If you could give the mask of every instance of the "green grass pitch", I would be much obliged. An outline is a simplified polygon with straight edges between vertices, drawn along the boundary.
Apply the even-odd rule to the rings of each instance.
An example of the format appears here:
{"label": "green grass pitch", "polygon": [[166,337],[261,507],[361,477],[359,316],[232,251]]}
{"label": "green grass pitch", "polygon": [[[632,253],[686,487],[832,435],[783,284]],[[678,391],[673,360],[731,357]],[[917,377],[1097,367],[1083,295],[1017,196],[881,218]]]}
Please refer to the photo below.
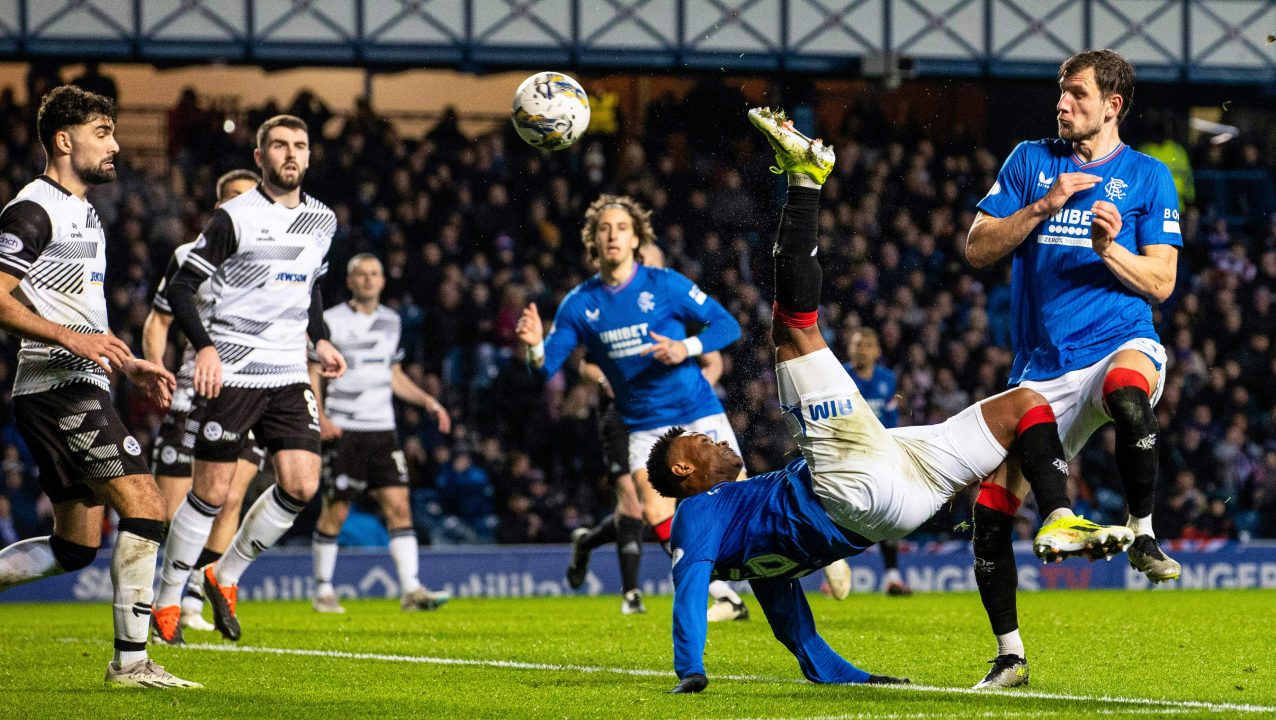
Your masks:
{"label": "green grass pitch", "polygon": [[803,682],[794,659],[775,641],[751,598],[753,620],[711,626],[706,661],[712,684],[699,696],[671,696],[670,598],[647,598],[648,615],[621,617],[618,597],[457,600],[436,613],[401,614],[395,601],[348,601],[346,616],[316,615],[303,603],[244,603],[240,610],[245,635],[238,645],[223,642],[214,633],[187,633],[188,648],[152,647],[153,656],[177,675],[205,683],[203,691],[105,690],[101,681],[110,653],[110,608],[100,604],[0,605],[0,716],[15,718],[253,718],[325,720],[404,717],[423,718],[909,718],[1276,717],[1276,591],[1124,592],[1110,591],[1029,593],[1020,596],[1020,615],[1032,673],[1028,692],[970,693],[996,650],[975,594],[933,594],[902,598],[854,596],[841,604],[817,595],[810,598],[822,635],[849,660],[872,672],[909,676],[920,687],[904,689],[814,685]]}

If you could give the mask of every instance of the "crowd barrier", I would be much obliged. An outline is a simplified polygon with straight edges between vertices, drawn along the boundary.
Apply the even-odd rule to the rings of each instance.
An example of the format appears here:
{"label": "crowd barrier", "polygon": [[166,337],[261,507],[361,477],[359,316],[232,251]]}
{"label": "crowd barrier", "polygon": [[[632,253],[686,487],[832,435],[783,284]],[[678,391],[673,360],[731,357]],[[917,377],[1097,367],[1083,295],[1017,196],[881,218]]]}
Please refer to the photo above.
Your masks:
{"label": "crowd barrier", "polygon": [[[421,552],[421,579],[428,587],[450,591],[455,597],[507,597],[618,594],[620,589],[617,561],[613,546],[595,551],[587,581],[581,589],[572,591],[563,576],[571,552],[567,546],[481,546],[477,547],[426,549]],[[1166,544],[1170,554],[1184,565],[1181,580],[1160,587],[1166,589],[1276,588],[1276,541],[1235,542],[1217,541],[1177,541]],[[1145,589],[1150,585],[1143,575],[1131,569],[1123,557],[1096,563],[1075,559],[1045,567],[1032,556],[1029,543],[1016,544],[1020,590]],[[976,591],[969,542],[945,542],[905,547],[900,560],[901,571],[909,585],[917,592]],[[242,578],[239,597],[244,601],[308,599],[314,589],[309,548],[277,548],[263,554]],[[109,551],[103,551],[92,565],[76,573],[46,579],[0,593],[0,602],[105,601],[111,598]],[[398,597],[399,587],[391,557],[384,550],[342,549],[333,582],[341,598],[371,598]],[[672,593],[668,559],[657,545],[648,545],[643,556],[641,583],[645,595]],[[883,573],[879,554],[873,549],[851,561],[854,592],[875,592],[881,589]],[[822,575],[817,573],[802,580],[809,590],[818,590]]]}

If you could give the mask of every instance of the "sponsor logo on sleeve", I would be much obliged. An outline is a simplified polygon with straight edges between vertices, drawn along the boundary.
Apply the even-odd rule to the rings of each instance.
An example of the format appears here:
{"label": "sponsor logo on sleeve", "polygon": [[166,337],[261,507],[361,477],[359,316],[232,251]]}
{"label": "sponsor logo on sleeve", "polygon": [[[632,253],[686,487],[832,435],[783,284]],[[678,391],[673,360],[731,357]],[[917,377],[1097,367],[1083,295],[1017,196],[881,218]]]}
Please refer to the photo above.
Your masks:
{"label": "sponsor logo on sleeve", "polygon": [[696,286],[692,286],[689,292],[691,299],[699,305],[703,305],[707,298],[706,294]]}
{"label": "sponsor logo on sleeve", "polygon": [[0,233],[0,252],[8,254],[13,254],[19,252],[23,249],[24,245],[22,241],[17,235],[10,233]]}

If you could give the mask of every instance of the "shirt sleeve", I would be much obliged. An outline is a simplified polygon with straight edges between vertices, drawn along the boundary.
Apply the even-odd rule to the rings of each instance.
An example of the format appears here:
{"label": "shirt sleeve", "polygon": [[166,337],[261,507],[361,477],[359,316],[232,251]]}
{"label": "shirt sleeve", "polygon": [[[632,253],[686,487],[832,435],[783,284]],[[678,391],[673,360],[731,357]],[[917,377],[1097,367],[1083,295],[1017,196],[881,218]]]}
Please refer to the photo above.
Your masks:
{"label": "shirt sleeve", "polygon": [[570,297],[559,306],[548,335],[545,339],[545,356],[540,371],[545,377],[552,377],[576,348],[580,340],[576,329],[574,311],[575,304]]}
{"label": "shirt sleeve", "polygon": [[1028,156],[1027,143],[1020,143],[1005,160],[992,187],[984,198],[977,205],[978,209],[991,216],[998,218],[1004,218],[1020,210],[1027,205],[1026,196],[1031,181]]}
{"label": "shirt sleeve", "polygon": [[676,310],[676,317],[685,322],[695,322],[705,327],[695,336],[701,341],[704,353],[720,350],[738,340],[741,335],[741,328],[733,316],[715,299],[709,296],[687,278],[673,271],[666,271],[670,292],[674,299]]}
{"label": "shirt sleeve", "polygon": [[157,311],[171,315],[172,310],[166,295],[167,288],[171,283],[177,272],[180,267],[175,254],[169,260],[155,294],[152,303],[152,307]]}
{"label": "shirt sleeve", "polygon": [[24,278],[32,265],[52,239],[52,224],[47,212],[42,206],[32,201],[24,200],[12,204],[0,214],[0,270],[20,280]]}
{"label": "shirt sleeve", "polygon": [[238,248],[232,219],[224,210],[218,208],[186,257],[167,289],[166,297],[175,320],[196,351],[213,344],[212,340],[199,315],[196,296],[199,287]]}
{"label": "shirt sleeve", "polygon": [[817,632],[807,599],[798,580],[791,578],[770,578],[749,581],[754,594],[770,625],[774,635],[797,659],[803,675],[813,683],[863,683],[869,678],[869,674],[845,660],[832,649]]}
{"label": "shirt sleeve", "polygon": [[1164,244],[1182,248],[1182,238],[1180,225],[1179,199],[1173,177],[1169,170],[1163,163],[1156,161],[1154,171],[1150,174],[1151,188],[1147,212],[1138,218],[1136,232],[1136,240],[1139,248],[1149,245]]}
{"label": "shirt sleeve", "polygon": [[680,507],[675,516],[670,539],[673,555],[674,602],[672,628],[675,670],[679,679],[695,674],[706,675],[703,658],[707,632],[706,605],[717,543],[713,531],[704,525],[709,518],[689,507]]}

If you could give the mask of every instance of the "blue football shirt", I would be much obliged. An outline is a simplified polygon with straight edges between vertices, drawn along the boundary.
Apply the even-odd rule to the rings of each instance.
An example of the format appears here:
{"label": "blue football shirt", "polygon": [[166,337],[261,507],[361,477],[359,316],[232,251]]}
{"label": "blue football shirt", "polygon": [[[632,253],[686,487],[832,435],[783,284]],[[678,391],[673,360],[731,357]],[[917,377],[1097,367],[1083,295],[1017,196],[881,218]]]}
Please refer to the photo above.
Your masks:
{"label": "blue football shirt", "polygon": [[1014,251],[1012,270],[1012,343],[1015,353],[1009,384],[1016,385],[1026,380],[1045,380],[1094,364],[1130,339],[1147,338],[1160,342],[1152,321],[1151,303],[1125,286],[1093,251],[1090,238],[1091,206],[1099,199],[1114,203],[1122,215],[1122,228],[1115,241],[1137,255],[1144,246],[1162,244],[1182,247],[1178,199],[1172,175],[1162,162],[1121,144],[1106,156],[1086,163],[1074,155],[1070,141],[1056,138],[1020,143],[1004,163],[990,192],[977,206],[990,216],[1005,218],[1045,196],[1060,173],[1085,172],[1103,177],[1095,187],[1073,194],[1062,209],[1038,225]]}
{"label": "blue football shirt", "polygon": [[866,379],[858,374],[851,363],[844,363],[844,368],[853,380],[865,401],[879,421],[887,428],[898,428],[899,420],[898,398],[896,397],[897,383],[895,372],[882,365],[875,365],[872,375]]}
{"label": "blue football shirt", "polygon": [[862,683],[869,675],[842,658],[817,634],[811,612],[798,579],[835,561],[861,552],[871,543],[839,528],[826,513],[812,489],[809,469],[804,458],[797,458],[782,469],[737,482],[724,483],[680,503],[674,518],[671,537],[675,590],[673,630],[675,668],[679,678],[704,673],[703,656],[707,628],[706,603],[710,579],[748,580],[777,638],[795,655],[806,678],[818,683]]}
{"label": "blue football shirt", "polygon": [[616,395],[616,406],[629,430],[642,430],[680,424],[723,412],[723,407],[693,357],[671,367],[642,352],[653,345],[652,333],[679,340],[685,339],[688,322],[704,326],[698,335],[705,353],[719,350],[741,337],[740,325],[726,309],[684,276],[672,270],[638,265],[628,283],[615,287],[606,286],[597,275],[577,286],[563,299],[545,343],[545,358],[541,371],[552,376],[577,346],[584,343],[588,359],[602,368]]}

